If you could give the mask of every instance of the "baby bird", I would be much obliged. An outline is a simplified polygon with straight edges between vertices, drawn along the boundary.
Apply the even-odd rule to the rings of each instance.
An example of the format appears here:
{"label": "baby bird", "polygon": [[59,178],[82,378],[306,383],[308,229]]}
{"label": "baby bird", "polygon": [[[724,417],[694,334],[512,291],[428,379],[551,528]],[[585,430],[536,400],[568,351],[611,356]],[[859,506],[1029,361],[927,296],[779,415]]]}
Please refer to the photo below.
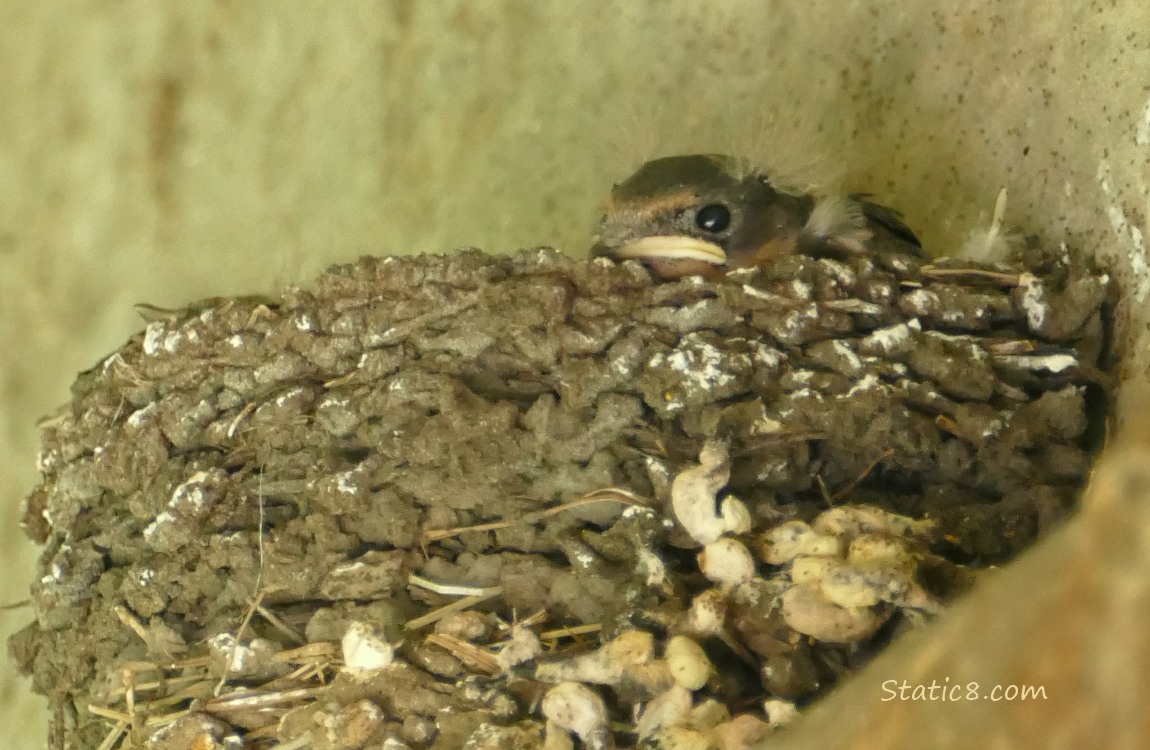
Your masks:
{"label": "baby bird", "polygon": [[611,192],[591,256],[641,260],[659,278],[673,279],[696,274],[713,279],[732,269],[751,267],[777,255],[794,252],[835,256],[889,249],[923,255],[919,240],[894,211],[867,201],[861,193],[838,198],[788,194],[775,188],[766,175],[733,156],[699,154],[665,157],[647,162]]}

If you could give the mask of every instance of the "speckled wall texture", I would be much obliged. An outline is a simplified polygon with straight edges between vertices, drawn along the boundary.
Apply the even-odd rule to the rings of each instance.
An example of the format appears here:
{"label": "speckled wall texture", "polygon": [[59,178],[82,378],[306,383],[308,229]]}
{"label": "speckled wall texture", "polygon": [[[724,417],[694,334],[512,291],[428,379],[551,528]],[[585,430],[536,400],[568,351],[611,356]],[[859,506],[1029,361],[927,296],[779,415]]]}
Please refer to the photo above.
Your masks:
{"label": "speckled wall texture", "polygon": [[[1150,289],[1144,233],[1150,206],[1150,6],[1131,0],[1108,3],[780,0],[773,2],[534,2],[530,0],[245,4],[3,0],[0,17],[0,446],[7,601],[22,599],[33,553],[16,528],[19,501],[34,477],[36,436],[32,421],[66,399],[68,382],[138,327],[133,302],[175,305],[203,296],[265,291],[356,255],[448,250],[465,244],[500,252],[551,243],[574,256],[584,254],[605,188],[648,156],[687,149],[738,150],[799,176],[870,191],[901,209],[936,253],[957,248],[970,230],[987,223],[1000,187],[1008,190],[1007,222],[1105,259],[1123,280],[1132,307],[1144,306]],[[0,714],[23,717],[23,728],[5,746],[36,747],[42,719],[13,676],[3,673]],[[5,635],[29,617],[20,609],[0,613]],[[1145,362],[1135,361],[1125,374],[1131,385],[1146,382]]]}

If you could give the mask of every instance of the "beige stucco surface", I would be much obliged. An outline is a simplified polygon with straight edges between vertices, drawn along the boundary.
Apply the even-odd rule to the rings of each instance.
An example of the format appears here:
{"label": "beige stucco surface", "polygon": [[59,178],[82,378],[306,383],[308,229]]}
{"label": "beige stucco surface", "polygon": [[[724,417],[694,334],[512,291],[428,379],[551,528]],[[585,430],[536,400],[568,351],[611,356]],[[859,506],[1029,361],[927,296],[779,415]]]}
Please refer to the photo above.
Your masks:
{"label": "beige stucco surface", "polygon": [[[139,325],[132,304],[178,305],[198,297],[267,291],[359,254],[446,251],[466,244],[500,252],[543,243],[584,254],[604,191],[646,157],[688,149],[735,150],[853,189],[866,189],[899,207],[937,253],[957,248],[970,230],[987,223],[1000,187],[1008,188],[1007,222],[1111,263],[1133,307],[1150,304],[1145,233],[1150,233],[1150,6],[1134,0],[1109,3],[795,0],[687,2],[464,0],[354,2],[184,3],[1,0],[0,22],[0,544],[5,572],[3,602],[23,599],[34,553],[17,528],[20,499],[35,478],[36,419],[64,401],[73,373],[98,361]],[[43,719],[6,666],[0,679],[6,748],[38,747]],[[1147,354],[1138,353],[1125,375],[1132,386],[1146,381]],[[28,620],[28,609],[0,612],[3,636]]]}

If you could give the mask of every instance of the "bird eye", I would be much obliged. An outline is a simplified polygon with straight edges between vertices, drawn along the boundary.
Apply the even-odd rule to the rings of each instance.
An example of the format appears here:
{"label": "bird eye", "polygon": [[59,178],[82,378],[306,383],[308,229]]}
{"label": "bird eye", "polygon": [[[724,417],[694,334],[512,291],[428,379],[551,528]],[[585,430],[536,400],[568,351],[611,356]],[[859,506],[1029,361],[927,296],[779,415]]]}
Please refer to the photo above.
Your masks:
{"label": "bird eye", "polygon": [[725,230],[730,224],[731,216],[729,209],[720,204],[709,204],[699,209],[695,217],[695,222],[698,228],[713,233],[719,233]]}

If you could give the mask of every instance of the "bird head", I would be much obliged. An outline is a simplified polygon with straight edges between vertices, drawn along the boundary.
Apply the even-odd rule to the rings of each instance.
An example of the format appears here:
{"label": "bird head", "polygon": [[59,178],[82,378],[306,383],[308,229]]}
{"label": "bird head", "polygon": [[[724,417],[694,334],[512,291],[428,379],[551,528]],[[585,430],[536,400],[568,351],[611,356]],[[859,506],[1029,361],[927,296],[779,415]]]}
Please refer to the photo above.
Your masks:
{"label": "bird head", "polygon": [[609,257],[616,260],[637,259],[648,265],[657,276],[670,279],[697,273],[712,278],[730,269],[755,265],[765,257],[792,251],[797,237],[811,211],[811,199],[775,191],[767,178],[737,158],[720,155],[683,155],[650,160],[626,180],[615,185],[608,199],[592,255]]}

